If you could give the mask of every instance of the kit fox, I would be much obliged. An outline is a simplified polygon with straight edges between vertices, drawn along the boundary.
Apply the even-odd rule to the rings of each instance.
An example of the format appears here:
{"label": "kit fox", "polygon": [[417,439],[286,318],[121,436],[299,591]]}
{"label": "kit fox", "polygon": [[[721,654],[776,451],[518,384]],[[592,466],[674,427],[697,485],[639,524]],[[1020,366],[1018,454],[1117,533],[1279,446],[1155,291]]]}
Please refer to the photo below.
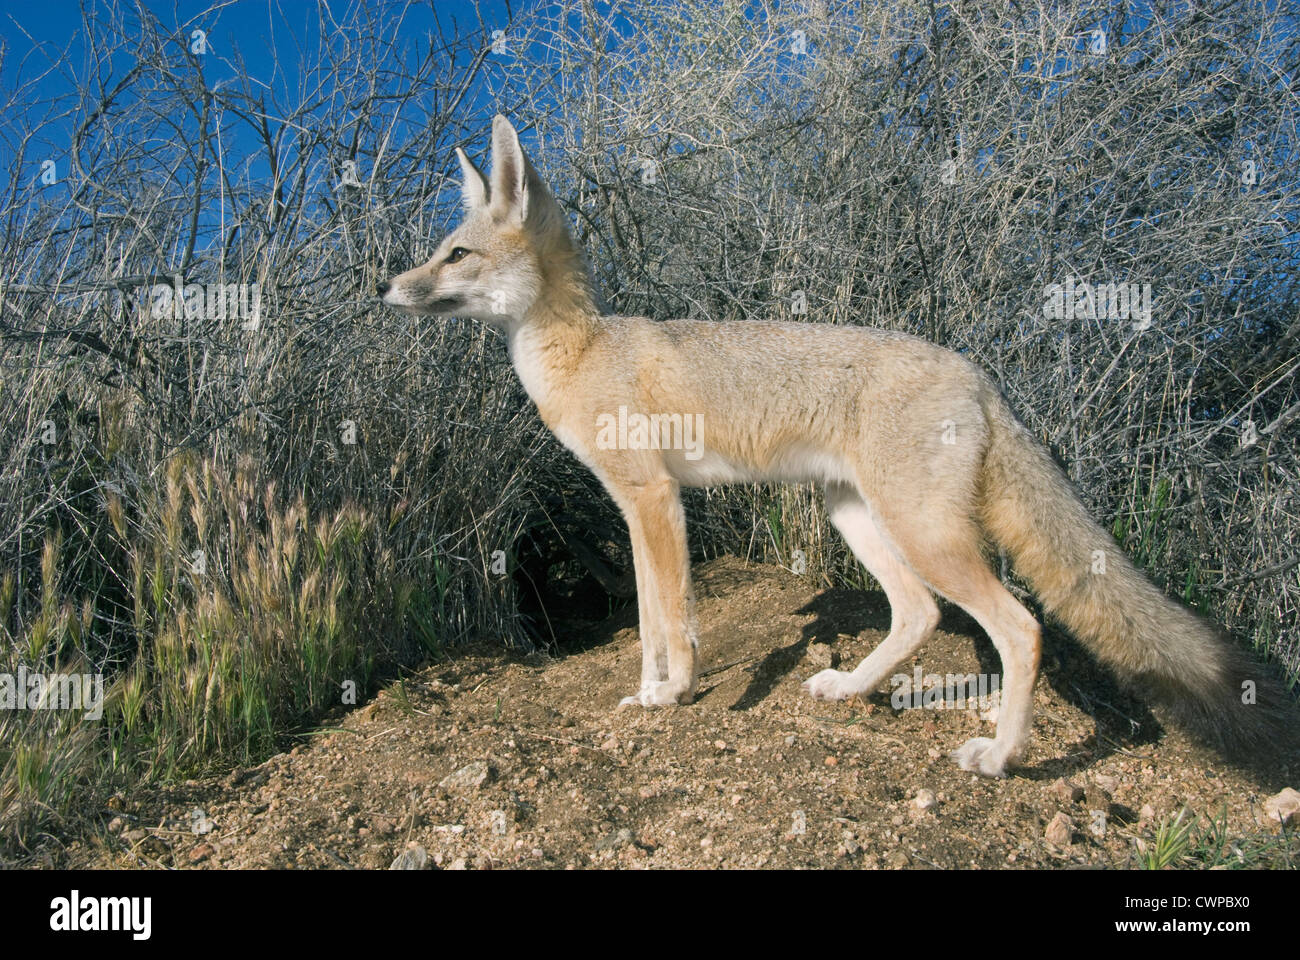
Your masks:
{"label": "kit fox", "polygon": [[1054,460],[1017,419],[988,375],[958,354],[908,335],[869,328],[808,323],[667,321],[602,315],[589,271],[558,204],[523,152],[515,128],[501,115],[493,120],[491,181],[458,149],[466,216],[426,263],[377,286],[384,302],[414,315],[476,317],[502,330],[517,374],[548,428],[599,477],[627,520],[633,552],[642,648],[641,688],[619,705],[689,704],[697,690],[696,633],[681,486],[770,481],[821,483],[830,520],[886,594],[893,614],[889,635],[854,671],[822,670],[803,684],[811,697],[834,700],[872,692],[934,632],[940,617],[932,591],[963,607],[989,635],[1003,663],[1002,700],[995,738],[973,738],[952,753],[961,768],[997,777],[1022,757],[1031,731],[1032,696],[1040,659],[1040,624],[993,574],[983,552],[988,540],[1005,550],[1047,609],[1123,678],[1138,683],[1219,747],[1256,745],[1267,739],[1266,708],[1242,696],[1254,668],[1192,611],[1170,600],[1131,563],[1087,512]]}

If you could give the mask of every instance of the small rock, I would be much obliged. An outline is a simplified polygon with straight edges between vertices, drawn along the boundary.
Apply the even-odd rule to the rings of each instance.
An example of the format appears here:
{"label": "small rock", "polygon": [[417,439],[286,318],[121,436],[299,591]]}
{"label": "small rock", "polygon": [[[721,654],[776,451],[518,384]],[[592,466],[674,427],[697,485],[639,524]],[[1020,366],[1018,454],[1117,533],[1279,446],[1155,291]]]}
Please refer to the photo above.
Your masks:
{"label": "small rock", "polygon": [[908,856],[904,851],[896,849],[887,856],[886,864],[889,869],[902,869],[910,865],[910,860]]}
{"label": "small rock", "polygon": [[1050,787],[1051,792],[1062,802],[1068,804],[1076,803],[1085,796],[1084,788],[1064,778],[1058,778]]}
{"label": "small rock", "polygon": [[1156,812],[1152,806],[1148,803],[1143,805],[1140,809],[1139,814],[1139,821],[1154,821],[1156,818]]}
{"label": "small rock", "polygon": [[1264,808],[1269,817],[1285,825],[1300,809],[1300,792],[1288,786],[1274,796],[1267,799],[1264,804]]}
{"label": "small rock", "polygon": [[212,845],[208,843],[200,843],[194,847],[189,851],[188,858],[189,862],[193,864],[199,863],[211,856],[214,852]]}
{"label": "small rock", "polygon": [[602,744],[601,749],[608,752],[616,752],[619,746],[619,742],[616,736],[610,735]]}
{"label": "small rock", "polygon": [[420,870],[425,869],[428,863],[428,854],[423,846],[413,841],[391,862],[389,870]]}
{"label": "small rock", "polygon": [[918,812],[923,813],[937,807],[938,801],[933,792],[928,789],[920,789],[911,803]]}
{"label": "small rock", "polygon": [[148,831],[141,828],[137,828],[129,831],[125,835],[125,839],[132,843],[139,843],[146,839],[149,835]]}
{"label": "small rock", "polygon": [[114,817],[109,823],[107,829],[113,833],[117,833],[121,831],[127,822],[120,817]]}
{"label": "small rock", "polygon": [[1074,822],[1065,814],[1059,811],[1048,825],[1045,832],[1045,839],[1050,843],[1059,847],[1065,847],[1070,845],[1074,829]]}
{"label": "small rock", "polygon": [[461,857],[454,860],[448,869],[455,871],[466,871],[468,867],[466,858]]}
{"label": "small rock", "polygon": [[1098,775],[1093,778],[1095,785],[1113,797],[1117,791],[1119,786],[1119,778],[1107,775]]}
{"label": "small rock", "polygon": [[457,770],[442,780],[439,785],[443,789],[452,792],[472,792],[480,789],[492,780],[493,774],[492,768],[484,761],[475,761]]}
{"label": "small rock", "polygon": [[806,651],[806,660],[811,667],[818,670],[834,668],[838,659],[829,644],[821,643],[810,643]]}

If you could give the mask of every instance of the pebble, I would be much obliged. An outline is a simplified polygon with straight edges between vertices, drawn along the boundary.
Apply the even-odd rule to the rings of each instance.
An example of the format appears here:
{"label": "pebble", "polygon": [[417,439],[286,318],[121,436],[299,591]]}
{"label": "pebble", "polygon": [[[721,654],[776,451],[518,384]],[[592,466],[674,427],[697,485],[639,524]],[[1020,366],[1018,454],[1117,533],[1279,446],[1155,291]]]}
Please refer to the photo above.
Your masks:
{"label": "pebble", "polygon": [[391,863],[389,870],[421,870],[426,868],[429,858],[427,852],[423,846],[412,841]]}
{"label": "pebble", "polygon": [[1282,790],[1276,795],[1267,799],[1264,803],[1264,808],[1269,817],[1285,825],[1300,809],[1300,792],[1288,786]]}
{"label": "pebble", "polygon": [[449,792],[470,792],[478,790],[491,781],[493,774],[491,767],[484,761],[476,761],[462,767],[446,777],[438,785]]}
{"label": "pebble", "polygon": [[1050,787],[1051,792],[1063,803],[1072,804],[1084,798],[1085,792],[1084,788],[1064,778],[1058,778]]}
{"label": "pebble", "polygon": [[838,659],[829,644],[821,643],[810,643],[806,651],[806,659],[811,668],[818,669],[829,669],[834,667]]}
{"label": "pebble", "polygon": [[915,809],[919,812],[923,813],[936,807],[939,802],[932,791],[923,788],[919,790],[912,802]]}
{"label": "pebble", "polygon": [[1098,775],[1093,778],[1095,784],[1100,788],[1112,796],[1117,792],[1120,782],[1118,778],[1110,775]]}
{"label": "pebble", "polygon": [[1058,812],[1049,823],[1045,832],[1045,839],[1050,843],[1059,847],[1065,847],[1070,845],[1074,829],[1074,824],[1070,817],[1062,812]]}

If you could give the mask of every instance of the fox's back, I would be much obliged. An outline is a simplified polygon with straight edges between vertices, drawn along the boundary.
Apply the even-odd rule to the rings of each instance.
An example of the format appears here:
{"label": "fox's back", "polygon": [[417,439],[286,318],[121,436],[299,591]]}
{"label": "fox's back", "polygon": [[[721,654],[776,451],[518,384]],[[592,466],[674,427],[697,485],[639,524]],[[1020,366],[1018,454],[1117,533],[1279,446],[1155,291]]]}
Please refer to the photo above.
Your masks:
{"label": "fox's back", "polygon": [[970,401],[972,383],[983,375],[961,356],[904,333],[856,326],[762,321],[713,322],[690,320],[657,321],[631,317],[601,317],[598,335],[584,353],[565,407],[572,413],[560,436],[579,437],[598,418],[623,408],[648,415],[702,417],[705,455],[696,461],[674,453],[666,457],[679,481],[694,485],[748,481],[761,475],[794,481],[840,479],[839,451],[864,440],[864,431],[907,442],[909,431],[920,445],[949,421],[977,427],[982,414]]}

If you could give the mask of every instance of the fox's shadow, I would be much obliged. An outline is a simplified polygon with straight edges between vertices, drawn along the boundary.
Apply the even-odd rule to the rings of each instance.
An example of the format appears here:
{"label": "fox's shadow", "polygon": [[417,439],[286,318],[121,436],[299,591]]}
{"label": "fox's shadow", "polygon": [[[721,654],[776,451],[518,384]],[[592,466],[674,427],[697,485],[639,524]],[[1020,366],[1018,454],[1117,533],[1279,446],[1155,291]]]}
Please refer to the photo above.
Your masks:
{"label": "fox's shadow", "polygon": [[[1043,679],[1058,696],[1093,719],[1093,730],[1089,735],[1068,746],[1064,754],[1042,759],[1016,769],[1018,776],[1049,781],[1090,766],[1117,751],[1133,754],[1158,742],[1162,727],[1146,705],[1118,687],[1114,680],[1071,638],[1049,628],[1044,631],[1044,649],[1040,671]],[[752,670],[752,680],[731,709],[748,710],[760,702],[803,661],[810,644],[833,644],[840,634],[855,634],[867,628],[887,634],[890,626],[890,608],[882,593],[839,587],[826,590],[795,612],[813,615],[814,619],[803,627],[801,639],[772,651]],[[943,603],[939,631],[971,637],[981,673],[1001,675],[1000,656],[981,627],[958,606]],[[889,705],[889,695],[876,691],[868,699],[881,705]],[[840,664],[841,669],[851,668],[852,664]]]}

